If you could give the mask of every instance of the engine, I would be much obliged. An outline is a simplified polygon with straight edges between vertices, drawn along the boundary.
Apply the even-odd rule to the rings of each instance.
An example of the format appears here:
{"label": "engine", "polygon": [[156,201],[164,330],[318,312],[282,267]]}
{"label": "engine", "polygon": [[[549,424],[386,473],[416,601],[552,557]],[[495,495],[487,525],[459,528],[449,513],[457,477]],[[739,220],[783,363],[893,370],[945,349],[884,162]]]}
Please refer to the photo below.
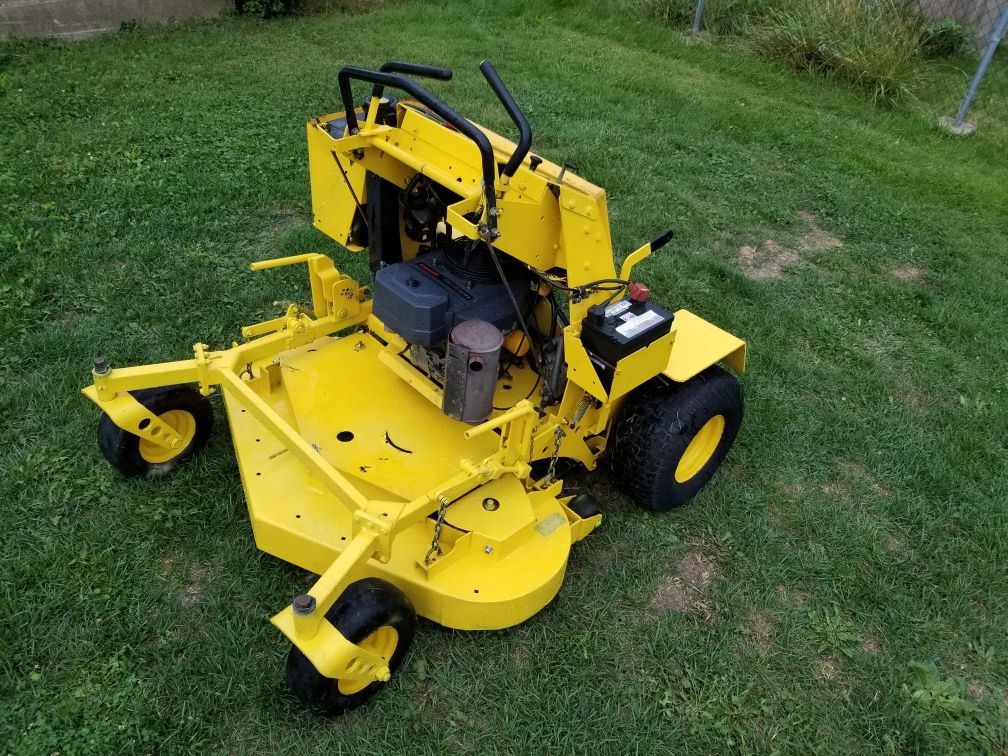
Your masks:
{"label": "engine", "polygon": [[526,318],[534,305],[533,277],[526,267],[505,255],[497,253],[497,264],[485,243],[463,239],[449,239],[442,235],[429,247],[423,247],[413,259],[382,266],[375,274],[373,312],[386,326],[410,344],[412,361],[443,386],[443,410],[451,417],[471,423],[485,421],[491,411],[504,335],[521,328],[520,312]]}
{"label": "engine", "polygon": [[527,313],[530,304],[532,276],[525,267],[498,252],[506,284],[502,279],[484,243],[467,240],[443,241],[443,246],[428,248],[411,260],[384,266],[375,273],[374,314],[390,329],[412,345],[435,347],[446,344],[453,326],[468,320],[484,320],[505,333],[521,328],[517,312]]}

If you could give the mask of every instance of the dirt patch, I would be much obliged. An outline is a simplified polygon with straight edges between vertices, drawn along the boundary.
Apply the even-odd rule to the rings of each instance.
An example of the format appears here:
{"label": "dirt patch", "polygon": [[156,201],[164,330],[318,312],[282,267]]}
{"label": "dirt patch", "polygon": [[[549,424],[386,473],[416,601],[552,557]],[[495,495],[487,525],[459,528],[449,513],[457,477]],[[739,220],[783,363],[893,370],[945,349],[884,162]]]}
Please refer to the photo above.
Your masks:
{"label": "dirt patch", "polygon": [[859,463],[845,461],[840,463],[840,467],[845,476],[865,480],[874,493],[880,496],[887,497],[892,495],[892,490],[883,484],[863,465]]}
{"label": "dirt patch", "polygon": [[158,563],[161,570],[162,574],[166,575],[170,574],[177,560],[176,554],[169,554],[158,559]]}
{"label": "dirt patch", "polygon": [[677,576],[671,576],[663,579],[652,597],[650,606],[653,610],[664,613],[673,612],[698,615],[706,621],[711,617],[711,605],[702,597],[697,595]]}
{"label": "dirt patch", "polygon": [[762,656],[766,656],[772,648],[773,644],[772,632],[775,628],[774,623],[763,615],[755,610],[750,610],[748,617],[749,630],[758,653]]}
{"label": "dirt patch", "polygon": [[902,265],[890,269],[890,273],[896,278],[902,282],[907,283],[923,283],[926,279],[926,274],[921,268],[911,265]]}
{"label": "dirt patch", "polygon": [[687,555],[677,566],[677,571],[680,577],[694,590],[703,590],[712,582],[716,573],[716,565],[712,557],[696,550]]}
{"label": "dirt patch", "polygon": [[847,486],[839,482],[831,482],[823,485],[822,489],[824,493],[832,498],[840,500],[845,503],[851,503],[851,495]]}
{"label": "dirt patch", "polygon": [[866,636],[862,643],[862,651],[867,654],[875,654],[879,652],[880,648],[880,642],[875,638],[870,636]]}
{"label": "dirt patch", "polygon": [[780,584],[777,589],[779,597],[782,601],[790,601],[797,605],[802,605],[806,604],[809,598],[809,593],[802,590],[789,590],[787,586]]}
{"label": "dirt patch", "polygon": [[514,661],[521,667],[527,666],[529,658],[529,654],[526,648],[522,646],[516,646],[513,651],[512,654]]}
{"label": "dirt patch", "polygon": [[801,257],[794,251],[773,240],[768,240],[760,247],[745,245],[738,250],[737,261],[744,275],[752,279],[778,279],[782,277],[786,268],[801,261]]}
{"label": "dirt patch", "polygon": [[767,507],[767,519],[768,523],[772,529],[779,532],[788,530],[787,522],[777,509],[773,507]]}
{"label": "dirt patch", "polygon": [[801,251],[810,252],[816,252],[843,247],[842,240],[819,226],[816,218],[810,213],[806,211],[800,211],[797,216],[808,226],[808,230],[799,240],[798,246]]}
{"label": "dirt patch", "polygon": [[818,660],[815,665],[815,672],[820,679],[829,680],[834,680],[839,676],[840,668],[838,661],[834,657],[827,656]]}
{"label": "dirt patch", "polygon": [[677,574],[665,577],[659,585],[651,599],[651,609],[661,612],[674,611],[680,613],[694,614],[708,621],[712,614],[712,606],[704,593],[716,576],[717,566],[715,558],[700,550],[691,552],[678,563],[676,570]]}
{"label": "dirt patch", "polygon": [[892,534],[888,534],[885,540],[885,546],[886,550],[892,553],[901,553],[906,550],[906,545],[900,538]]}
{"label": "dirt patch", "polygon": [[311,217],[300,208],[296,207],[285,207],[278,210],[273,216],[270,221],[270,231],[280,233],[311,222]]}
{"label": "dirt patch", "polygon": [[189,569],[188,576],[188,581],[182,592],[181,601],[182,605],[188,608],[193,606],[199,602],[202,596],[204,586],[208,576],[208,571],[206,567],[202,565],[194,565]]}
{"label": "dirt patch", "polygon": [[930,397],[924,392],[915,388],[912,388],[902,392],[899,397],[907,407],[916,412],[923,412],[931,402]]}
{"label": "dirt patch", "polygon": [[743,274],[752,279],[780,279],[788,268],[806,260],[806,255],[842,247],[842,240],[820,227],[814,216],[810,213],[803,211],[798,213],[798,217],[806,224],[808,230],[796,240],[793,248],[773,239],[767,239],[760,246],[745,245],[739,248],[737,255],[737,263]]}
{"label": "dirt patch", "polygon": [[977,680],[969,680],[966,684],[966,689],[969,696],[978,701],[985,698],[990,695],[991,691],[989,687],[983,683]]}
{"label": "dirt patch", "polygon": [[779,488],[788,501],[796,503],[804,501],[806,494],[806,490],[803,483],[796,480],[790,481],[778,481],[777,487]]}

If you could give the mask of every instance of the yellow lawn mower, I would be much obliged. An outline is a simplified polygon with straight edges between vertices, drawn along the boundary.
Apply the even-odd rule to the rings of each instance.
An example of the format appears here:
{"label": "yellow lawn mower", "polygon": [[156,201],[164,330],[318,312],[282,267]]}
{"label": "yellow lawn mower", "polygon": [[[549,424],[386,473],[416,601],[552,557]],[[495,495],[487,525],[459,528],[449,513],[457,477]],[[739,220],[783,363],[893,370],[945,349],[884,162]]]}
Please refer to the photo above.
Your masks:
{"label": "yellow lawn mower", "polygon": [[[328,256],[313,253],[251,263],[253,271],[303,263],[308,269],[311,309],[290,305],[281,317],[243,328],[243,342],[218,351],[197,342],[192,359],[117,369],[98,357],[85,395],[101,408],[98,443],[110,463],[127,476],[156,476],[170,471],[200,451],[210,435],[214,415],[207,396],[221,389],[258,548],[319,575],[312,588],[271,619],[291,643],[285,678],[299,698],[329,713],[356,708],[375,694],[402,663],[413,638],[418,614],[444,626],[466,630],[500,629],[520,623],[547,605],[560,589],[572,545],[601,524],[601,507],[573,481],[605,460],[622,489],[644,508],[665,512],[688,501],[713,475],[736,438],[744,409],[737,374],[745,371],[745,343],[684,309],[673,312],[654,303],[646,286],[631,279],[635,266],[670,239],[667,232],[630,254],[616,273],[604,190],[532,152],[530,126],[491,64],[480,69],[520,134],[516,144],[465,119],[419,84],[414,77],[450,80],[450,69],[390,61],[376,71],[348,65],[337,76],[344,111],[307,122],[314,226],[353,252],[368,250],[374,286],[364,286],[339,271]],[[354,102],[353,82],[372,85],[363,105]]]}

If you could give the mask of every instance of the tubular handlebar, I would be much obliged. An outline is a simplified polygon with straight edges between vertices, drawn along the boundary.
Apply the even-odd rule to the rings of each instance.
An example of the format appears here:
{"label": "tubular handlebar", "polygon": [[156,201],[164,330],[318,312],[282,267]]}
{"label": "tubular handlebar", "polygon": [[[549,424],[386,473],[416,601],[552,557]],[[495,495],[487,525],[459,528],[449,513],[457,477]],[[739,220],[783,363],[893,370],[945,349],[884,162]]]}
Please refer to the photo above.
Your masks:
{"label": "tubular handlebar", "polygon": [[496,174],[496,164],[491,144],[483,132],[419,84],[399,74],[371,70],[354,66],[346,66],[338,73],[338,82],[350,134],[357,134],[359,128],[350,81],[354,79],[374,84],[379,96],[383,87],[393,87],[406,92],[447,122],[477,145],[481,156],[481,165],[483,177],[487,224],[492,236],[496,237],[497,217],[495,192]]}
{"label": "tubular handlebar", "polygon": [[532,137],[531,127],[520,108],[504,84],[496,70],[488,60],[483,60],[480,69],[489,85],[504,107],[511,119],[519,129],[520,135],[517,147],[502,170],[503,174],[509,177],[513,176],[530,149]]}
{"label": "tubular handlebar", "polygon": [[[398,73],[446,81],[452,79],[453,75],[451,69],[403,61],[391,60],[381,65],[377,71],[389,73]],[[382,93],[382,85],[375,84],[372,91],[372,97],[380,97]]]}
{"label": "tubular handlebar", "polygon": [[388,61],[378,69],[380,72],[399,73],[447,81],[452,79],[453,73],[450,69],[443,67],[439,67],[413,63],[402,61]]}
{"label": "tubular handlebar", "polygon": [[670,229],[659,234],[650,244],[651,250],[653,253],[668,243],[674,235],[674,231]]}

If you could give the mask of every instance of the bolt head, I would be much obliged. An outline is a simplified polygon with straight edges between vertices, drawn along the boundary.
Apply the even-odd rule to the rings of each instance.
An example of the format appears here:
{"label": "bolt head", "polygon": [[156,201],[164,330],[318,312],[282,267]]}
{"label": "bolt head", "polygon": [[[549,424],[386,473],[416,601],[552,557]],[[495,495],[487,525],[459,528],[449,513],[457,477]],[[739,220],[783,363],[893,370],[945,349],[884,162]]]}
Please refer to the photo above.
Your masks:
{"label": "bolt head", "polygon": [[99,356],[94,359],[94,373],[99,374],[105,374],[111,369],[106,358]]}
{"label": "bolt head", "polygon": [[314,597],[309,594],[303,594],[296,597],[293,602],[293,611],[300,616],[308,615],[314,612],[316,605],[316,601]]}

